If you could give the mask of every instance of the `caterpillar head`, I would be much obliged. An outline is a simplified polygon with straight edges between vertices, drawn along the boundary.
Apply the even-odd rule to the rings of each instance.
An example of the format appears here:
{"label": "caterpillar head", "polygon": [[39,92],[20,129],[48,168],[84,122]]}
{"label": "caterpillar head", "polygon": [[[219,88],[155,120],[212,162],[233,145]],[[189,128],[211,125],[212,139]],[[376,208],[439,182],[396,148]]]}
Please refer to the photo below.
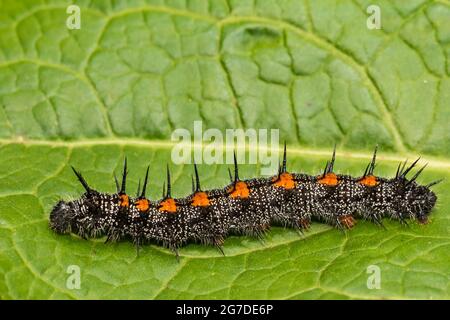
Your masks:
{"label": "caterpillar head", "polygon": [[409,217],[417,219],[419,223],[424,224],[428,223],[428,217],[434,206],[436,202],[437,198],[434,192],[430,188],[426,186],[420,185],[414,181],[409,181],[405,179],[400,180],[402,181],[398,181],[399,188],[401,192],[399,192],[400,197],[398,205],[399,205],[399,211],[404,215],[408,215]]}
{"label": "caterpillar head", "polygon": [[423,171],[427,165],[426,164],[422,167],[409,179],[406,178],[408,173],[414,168],[420,159],[419,158],[406,168],[407,161],[399,164],[394,182],[398,193],[398,212],[400,213],[401,217],[406,216],[417,219],[419,223],[424,224],[428,222],[428,216],[430,213],[436,202],[437,197],[433,191],[429,188],[443,180],[439,180],[431,183],[425,186],[417,184],[416,180]]}
{"label": "caterpillar head", "polygon": [[75,214],[75,213],[70,202],[59,201],[55,206],[50,214],[50,228],[54,231],[61,234],[69,233],[71,229],[71,222]]}
{"label": "caterpillar head", "polygon": [[408,190],[412,200],[411,204],[411,208],[417,219],[420,223],[427,223],[428,219],[428,216],[433,208],[436,202],[437,198],[435,194],[432,190],[425,186],[419,185],[413,181],[412,183],[408,185],[409,189]]}

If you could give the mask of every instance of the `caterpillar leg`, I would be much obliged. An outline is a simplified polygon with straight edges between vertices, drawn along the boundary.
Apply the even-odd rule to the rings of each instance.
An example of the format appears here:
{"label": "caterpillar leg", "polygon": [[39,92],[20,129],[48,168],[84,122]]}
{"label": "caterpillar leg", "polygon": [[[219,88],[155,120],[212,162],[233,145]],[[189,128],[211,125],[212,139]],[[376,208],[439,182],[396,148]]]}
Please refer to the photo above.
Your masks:
{"label": "caterpillar leg", "polygon": [[301,230],[308,230],[310,227],[311,222],[310,218],[306,218],[306,217],[304,218],[300,218],[298,221],[298,226],[299,226]]}
{"label": "caterpillar leg", "polygon": [[225,255],[225,254],[223,250],[223,246],[224,240],[223,238],[218,238],[220,239],[215,239],[213,243],[214,243],[214,245],[220,252],[224,257]]}
{"label": "caterpillar leg", "polygon": [[142,243],[143,242],[139,239],[137,239],[133,241],[136,248],[136,254],[138,258],[139,256],[140,248]]}
{"label": "caterpillar leg", "polygon": [[177,262],[181,261],[180,260],[179,253],[179,247],[175,246],[171,246],[170,249],[174,252]]}
{"label": "caterpillar leg", "polygon": [[381,217],[380,215],[376,214],[371,214],[363,216],[364,219],[369,221],[386,230],[386,228],[382,222]]}
{"label": "caterpillar leg", "polygon": [[356,221],[353,216],[354,215],[348,214],[344,215],[340,215],[337,219],[338,227],[343,227],[347,229],[349,229],[353,228],[356,223]]}

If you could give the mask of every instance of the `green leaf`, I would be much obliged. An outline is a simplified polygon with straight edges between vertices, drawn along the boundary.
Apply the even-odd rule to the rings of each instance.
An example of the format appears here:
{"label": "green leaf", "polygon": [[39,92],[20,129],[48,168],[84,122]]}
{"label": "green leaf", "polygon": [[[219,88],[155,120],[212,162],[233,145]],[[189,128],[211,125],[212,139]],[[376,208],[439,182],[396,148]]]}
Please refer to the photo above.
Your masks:
{"label": "green leaf", "polygon": [[[194,0],[78,1],[81,11],[81,30],[69,30],[66,26],[66,2],[57,0],[45,2],[0,0],[0,299],[95,298],[268,298],[272,299],[361,298],[450,298],[450,220],[449,209],[450,129],[450,1],[380,1],[382,30],[368,30],[366,25],[368,1],[296,1]],[[57,200],[77,198],[82,191],[69,168],[74,164],[97,190],[113,192],[113,171],[119,172],[125,153],[130,161],[130,189],[135,189],[149,162],[151,166],[150,197],[160,197],[165,165],[171,161],[171,134],[176,127],[192,130],[194,120],[203,120],[203,129],[216,128],[223,132],[228,128],[280,129],[280,139],[288,141],[289,170],[316,174],[321,171],[335,142],[338,147],[336,168],[339,172],[360,175],[377,143],[381,149],[377,174],[391,177],[399,160],[421,156],[429,165],[419,180],[423,184],[442,177],[447,180],[434,188],[438,196],[437,208],[433,211],[430,224],[423,226],[412,223],[407,227],[386,220],[387,231],[363,221],[346,234],[317,222],[302,237],[292,230],[274,227],[264,243],[248,237],[229,237],[224,245],[225,258],[214,248],[191,244],[181,250],[179,264],[169,250],[153,245],[145,246],[138,257],[132,243],[103,244],[103,239],[85,241],[73,235],[59,236],[48,230],[48,213]],[[200,165],[202,187],[218,187],[227,183],[226,165]],[[172,164],[176,197],[189,194],[192,167]],[[381,269],[381,289],[369,289],[367,268],[374,265]],[[70,289],[68,267],[79,266],[81,274],[80,289]],[[260,175],[260,166],[244,165],[241,177]]]}

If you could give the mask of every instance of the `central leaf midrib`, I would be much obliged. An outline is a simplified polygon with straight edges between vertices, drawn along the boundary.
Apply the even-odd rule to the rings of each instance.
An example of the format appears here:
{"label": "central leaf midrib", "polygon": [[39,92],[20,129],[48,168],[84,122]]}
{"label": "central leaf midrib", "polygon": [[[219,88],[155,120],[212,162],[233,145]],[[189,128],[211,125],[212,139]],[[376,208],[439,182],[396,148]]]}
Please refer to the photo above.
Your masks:
{"label": "central leaf midrib", "polygon": [[[171,148],[178,144],[178,142],[169,140],[157,140],[155,139],[149,140],[134,138],[111,138],[83,139],[67,141],[59,140],[48,140],[28,139],[18,138],[14,139],[0,138],[0,147],[13,144],[29,146],[37,146],[62,147],[71,148],[94,147],[98,145],[138,146],[149,148]],[[377,156],[380,161],[401,162],[410,159],[421,157],[422,161],[428,163],[428,167],[440,169],[450,169],[450,160],[422,153],[418,154],[408,153],[384,153],[379,151]],[[288,146],[287,149],[288,154],[294,154],[298,156],[329,157],[332,152],[332,146],[329,148],[315,148],[295,146]],[[336,152],[336,156],[345,158],[370,160],[374,156],[372,152],[343,149],[338,148]],[[236,149],[249,151],[264,150],[271,148],[264,148],[253,145],[241,145],[237,144]],[[189,144],[195,149],[201,148],[200,144],[196,142]],[[281,146],[273,150],[282,154],[283,147]],[[221,150],[234,150],[227,147],[224,143]],[[205,142],[203,146],[209,144]]]}

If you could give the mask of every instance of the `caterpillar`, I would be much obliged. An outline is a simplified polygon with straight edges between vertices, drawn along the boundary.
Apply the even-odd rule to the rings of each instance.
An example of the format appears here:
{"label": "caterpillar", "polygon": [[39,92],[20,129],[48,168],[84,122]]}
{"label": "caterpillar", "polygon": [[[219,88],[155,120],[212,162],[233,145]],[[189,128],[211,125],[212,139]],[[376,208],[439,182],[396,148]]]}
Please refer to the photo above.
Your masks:
{"label": "caterpillar", "polygon": [[215,246],[223,254],[222,245],[229,234],[248,235],[262,239],[273,224],[294,228],[301,233],[309,228],[312,220],[322,222],[343,230],[352,228],[358,219],[368,220],[382,227],[382,218],[386,217],[397,220],[404,224],[410,219],[425,225],[438,197],[430,188],[441,180],[422,185],[415,182],[426,166],[421,167],[409,180],[406,175],[417,165],[420,158],[407,167],[407,161],[399,163],[394,179],[374,176],[377,149],[362,175],[358,177],[334,173],[336,146],[330,159],[326,164],[323,173],[315,176],[287,171],[286,147],[285,143],[282,163],[274,176],[240,180],[238,166],[234,153],[234,176],[228,168],[230,183],[223,188],[207,190],[201,188],[197,166],[194,162],[194,176],[192,180],[192,194],[182,198],[172,198],[169,166],[167,166],[167,187],[163,187],[163,198],[154,202],[145,197],[149,173],[148,166],[141,191],[140,185],[135,198],[126,193],[127,161],[125,157],[121,182],[114,176],[117,192],[113,194],[99,192],[90,187],[80,172],[71,168],[86,192],[79,199],[71,201],[60,200],[51,211],[49,225],[52,230],[60,234],[74,233],[85,239],[106,236],[106,242],[114,242],[129,238],[138,248],[145,243],[155,243],[170,248],[179,259],[178,249],[187,243],[194,242]]}

